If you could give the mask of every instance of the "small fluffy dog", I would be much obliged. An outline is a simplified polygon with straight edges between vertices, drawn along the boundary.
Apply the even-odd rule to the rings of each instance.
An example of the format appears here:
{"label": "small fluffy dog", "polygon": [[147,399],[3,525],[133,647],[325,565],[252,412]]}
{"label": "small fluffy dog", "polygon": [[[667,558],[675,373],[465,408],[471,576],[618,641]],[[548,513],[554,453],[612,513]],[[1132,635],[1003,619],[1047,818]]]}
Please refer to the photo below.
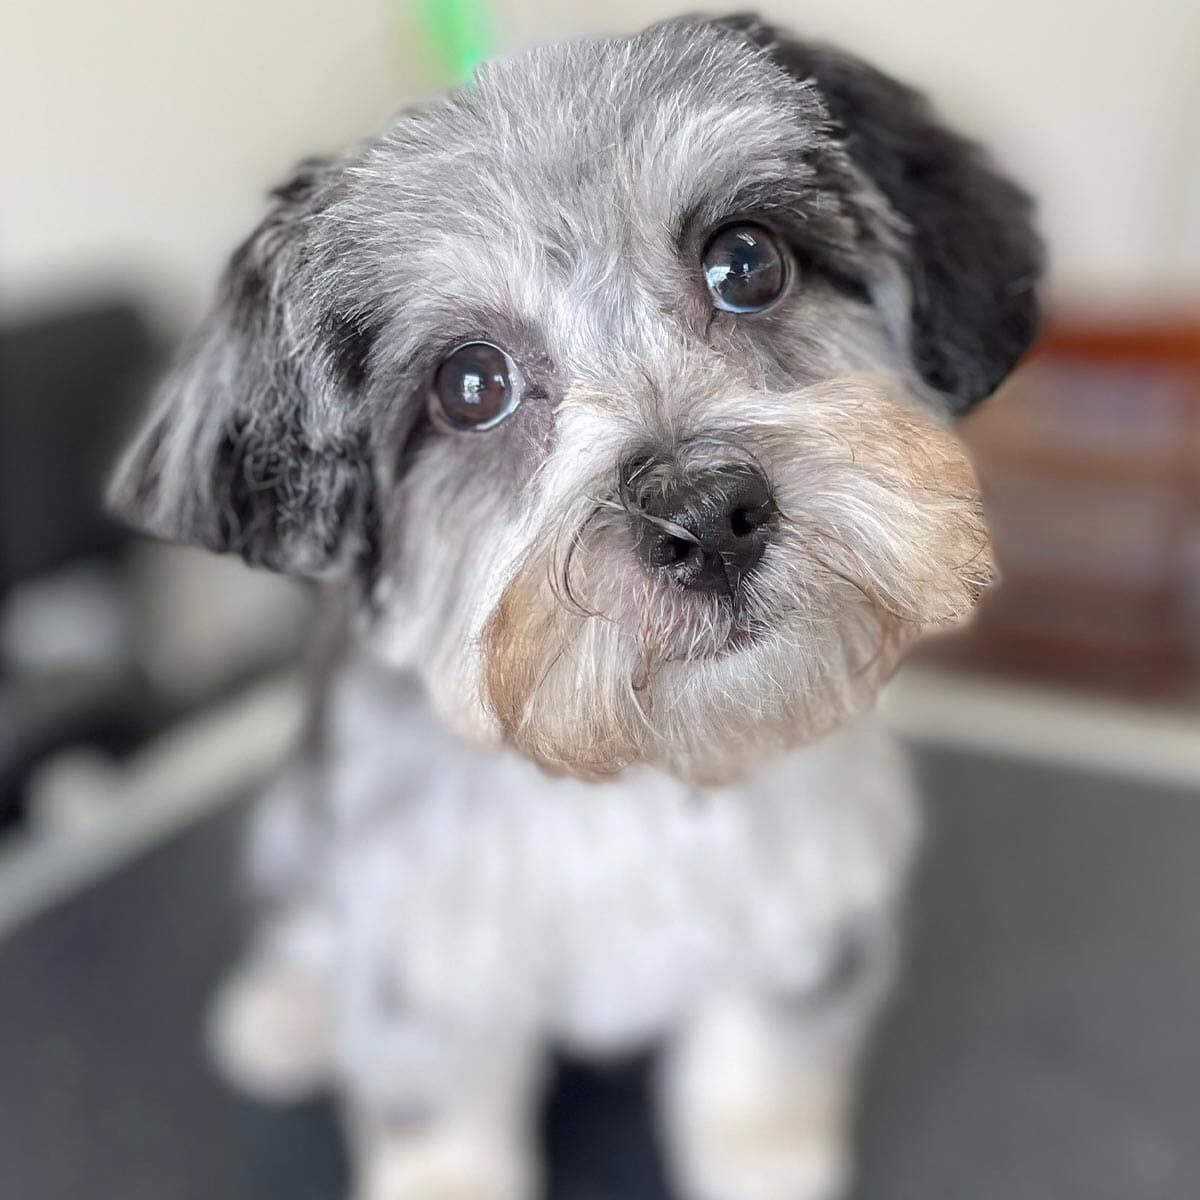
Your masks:
{"label": "small fluffy dog", "polygon": [[908,645],[967,616],[992,571],[977,486],[950,421],[996,388],[1033,337],[1040,255],[1027,200],[975,146],[941,127],[919,95],[854,59],[741,18],[672,20],[637,36],[549,46],[483,66],[469,84],[411,110],[337,157],[305,162],[231,261],[215,308],[184,354],[112,486],[115,509],[145,529],[327,584],[340,625],[314,698],[310,734],[265,799],[250,860],[261,916],[247,961],[218,997],[213,1028],[219,1057],[254,1092],[286,1097],[328,1084],[343,1098],[361,1200],[521,1200],[538,1191],[531,1121],[547,1046],[605,1055],[661,1040],[662,1129],[680,1193],[690,1200],[826,1200],[844,1189],[854,1069],[890,975],[915,825],[902,763],[866,710]]}

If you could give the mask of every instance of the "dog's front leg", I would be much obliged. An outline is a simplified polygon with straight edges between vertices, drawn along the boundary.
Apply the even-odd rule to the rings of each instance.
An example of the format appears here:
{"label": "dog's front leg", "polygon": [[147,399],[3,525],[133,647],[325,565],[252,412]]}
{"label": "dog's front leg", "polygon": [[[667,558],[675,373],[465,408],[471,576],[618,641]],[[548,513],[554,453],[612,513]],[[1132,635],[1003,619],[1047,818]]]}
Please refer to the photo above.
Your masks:
{"label": "dog's front leg", "polygon": [[685,1200],[836,1200],[846,1194],[851,1174],[851,1127],[857,1075],[862,1051],[892,973],[891,937],[865,944],[850,975],[841,976],[814,996],[799,998],[747,991],[719,995],[699,1007],[668,1049],[662,1082],[663,1124],[676,1183]]}
{"label": "dog's front leg", "polygon": [[385,1078],[383,1059],[366,1075],[352,1063],[342,1096],[353,1178],[352,1200],[534,1200],[540,1189],[533,1117],[541,1086],[542,1052],[535,1040],[502,1028],[464,1030],[423,1024],[407,1030],[395,1027],[389,1036],[410,1042],[412,1065],[400,1078]]}

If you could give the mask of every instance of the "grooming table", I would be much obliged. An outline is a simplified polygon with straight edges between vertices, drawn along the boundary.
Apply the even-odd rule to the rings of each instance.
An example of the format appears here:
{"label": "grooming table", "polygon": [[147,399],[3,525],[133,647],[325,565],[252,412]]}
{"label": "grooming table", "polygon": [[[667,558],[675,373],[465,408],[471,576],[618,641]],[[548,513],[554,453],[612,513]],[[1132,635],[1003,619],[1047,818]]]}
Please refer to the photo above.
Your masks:
{"label": "grooming table", "polygon": [[[860,1125],[859,1200],[1178,1200],[1200,1195],[1200,795],[958,753],[923,751],[919,763],[929,808],[929,841],[913,909],[910,966],[873,1054]],[[234,952],[239,932],[229,878],[241,812],[231,804],[0,940],[0,1196],[20,1200],[343,1200],[346,1168],[332,1111],[324,1102],[276,1111],[237,1098],[209,1074],[200,1042],[201,1015],[212,987]],[[552,1200],[666,1200],[649,1128],[647,1064],[633,1061],[599,1073],[563,1066],[546,1113]]]}

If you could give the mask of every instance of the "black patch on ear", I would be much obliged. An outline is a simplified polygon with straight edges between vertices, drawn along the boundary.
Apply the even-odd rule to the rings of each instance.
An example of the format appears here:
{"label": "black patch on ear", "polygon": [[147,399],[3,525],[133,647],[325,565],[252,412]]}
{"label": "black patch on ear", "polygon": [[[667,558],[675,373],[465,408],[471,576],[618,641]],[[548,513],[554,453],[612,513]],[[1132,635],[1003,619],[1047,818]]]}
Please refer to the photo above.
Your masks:
{"label": "black patch on ear", "polygon": [[365,380],[376,334],[359,320],[315,314],[308,302],[313,290],[311,255],[321,247],[308,239],[322,218],[323,164],[312,161],[276,193],[277,202],[256,231],[234,253],[222,281],[215,306],[165,382],[157,408],[118,471],[109,492],[109,504],[119,516],[155,535],[237,554],[251,564],[302,576],[329,577],[354,573],[379,539],[367,526],[375,507],[367,417],[352,394]]}
{"label": "black patch on ear", "polygon": [[367,450],[359,438],[336,438],[315,446],[294,412],[288,422],[261,428],[250,413],[237,413],[229,418],[216,445],[213,467],[213,493],[218,502],[212,547],[236,553],[251,565],[304,574],[317,574],[337,559],[349,530],[370,506],[371,483]]}
{"label": "black patch on ear", "polygon": [[1043,249],[1034,228],[1031,198],[997,170],[981,147],[943,127],[922,95],[861,61],[826,46],[789,39],[750,14],[739,14],[718,22],[750,39],[798,81],[815,80],[849,156],[907,223],[912,302],[911,331],[914,366],[926,382],[949,398],[953,411],[962,412],[995,390],[1035,338],[1040,317],[1035,287],[1043,271]]}
{"label": "black patch on ear", "polygon": [[221,499],[216,516],[216,544],[238,554],[250,563],[264,562],[269,555],[267,544],[278,522],[273,518],[279,485],[279,463],[271,461],[271,444],[254,437],[247,414],[235,413],[228,421],[215,448],[213,467],[213,493]]}

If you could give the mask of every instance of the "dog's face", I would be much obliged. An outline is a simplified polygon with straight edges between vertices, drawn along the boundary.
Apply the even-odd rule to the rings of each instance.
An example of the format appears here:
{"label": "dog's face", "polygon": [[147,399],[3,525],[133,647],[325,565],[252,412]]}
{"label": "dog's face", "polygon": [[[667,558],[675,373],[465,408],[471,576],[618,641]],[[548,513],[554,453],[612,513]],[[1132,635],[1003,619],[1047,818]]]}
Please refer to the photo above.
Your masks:
{"label": "dog's face", "polygon": [[918,97],[860,64],[819,48],[777,42],[758,24],[681,21],[630,38],[546,48],[483,68],[472,84],[398,118],[383,134],[301,170],[229,267],[219,304],[178,368],[114,484],[114,505],[153,532],[222,549],[294,574],[350,579],[360,589],[377,646],[421,674],[445,719],[471,737],[503,739],[552,769],[599,775],[645,760],[699,781],[730,777],[775,748],[810,739],[862,709],[916,635],[964,617],[991,572],[977,489],[948,419],[994,389],[1032,337],[1038,252],[1024,196],[993,173],[977,150],[936,126]]}

